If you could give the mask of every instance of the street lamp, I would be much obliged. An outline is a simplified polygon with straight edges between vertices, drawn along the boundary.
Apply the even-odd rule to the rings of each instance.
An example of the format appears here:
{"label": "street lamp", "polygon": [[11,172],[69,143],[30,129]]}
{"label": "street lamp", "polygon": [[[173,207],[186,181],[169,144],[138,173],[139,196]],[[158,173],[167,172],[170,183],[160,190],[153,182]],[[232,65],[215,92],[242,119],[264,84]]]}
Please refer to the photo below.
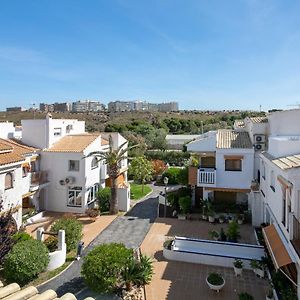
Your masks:
{"label": "street lamp", "polygon": [[167,185],[169,180],[168,177],[164,177],[165,191],[165,198],[164,213],[164,217],[166,218],[167,201]]}

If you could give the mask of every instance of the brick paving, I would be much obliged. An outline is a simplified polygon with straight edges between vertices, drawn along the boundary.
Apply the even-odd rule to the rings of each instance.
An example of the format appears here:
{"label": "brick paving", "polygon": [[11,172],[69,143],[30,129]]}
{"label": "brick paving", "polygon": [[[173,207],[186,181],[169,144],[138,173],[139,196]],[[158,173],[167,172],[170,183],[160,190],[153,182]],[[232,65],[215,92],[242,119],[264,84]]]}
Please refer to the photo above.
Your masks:
{"label": "brick paving", "polygon": [[[243,270],[243,276],[239,278],[235,277],[233,268],[227,268],[171,261],[164,259],[162,254],[163,244],[167,236],[185,236],[197,238],[209,238],[208,231],[214,229],[226,228],[227,224],[219,224],[213,225],[203,221],[183,221],[175,219],[168,219],[158,218],[151,228],[141,246],[142,253],[152,256],[154,259],[154,271],[155,273],[150,285],[146,286],[146,292],[147,300],[158,300],[169,299],[173,300],[189,298],[189,300],[194,299],[216,299],[229,300],[238,299],[238,294],[242,292],[247,292],[253,296],[255,300],[265,299],[265,296],[268,285],[267,280],[258,278],[254,275],[253,270]],[[219,294],[209,289],[205,281],[206,277],[210,272],[216,272],[221,273],[224,277],[226,282],[225,286]],[[255,243],[255,239],[253,233],[253,229],[250,225],[244,224],[240,228],[242,239],[239,241],[247,243]]]}

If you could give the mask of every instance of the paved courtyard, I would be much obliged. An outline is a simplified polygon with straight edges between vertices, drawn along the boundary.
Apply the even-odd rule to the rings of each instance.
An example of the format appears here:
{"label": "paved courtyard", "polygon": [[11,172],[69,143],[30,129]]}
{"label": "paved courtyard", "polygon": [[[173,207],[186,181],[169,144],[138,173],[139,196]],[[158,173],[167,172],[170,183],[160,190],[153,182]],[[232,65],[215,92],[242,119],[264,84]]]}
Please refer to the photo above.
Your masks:
{"label": "paved courtyard", "polygon": [[[238,294],[242,292],[247,292],[251,294],[255,300],[265,299],[265,295],[268,285],[268,280],[257,278],[251,270],[243,270],[244,274],[241,278],[235,278],[233,268],[227,268],[180,262],[168,261],[164,259],[162,254],[163,244],[167,236],[185,236],[197,238],[209,238],[208,231],[215,229],[218,230],[222,227],[226,230],[227,224],[218,224],[214,225],[204,221],[183,221],[175,219],[171,219],[157,218],[155,222],[152,226],[141,246],[142,253],[154,257],[154,276],[150,285],[146,286],[146,292],[147,300],[180,299],[216,299],[229,300],[238,299]],[[212,291],[206,285],[205,278],[211,272],[216,272],[220,273],[224,276],[226,283],[225,287],[219,294]],[[240,242],[251,243],[255,243],[252,226],[245,224],[240,226],[241,237]]]}

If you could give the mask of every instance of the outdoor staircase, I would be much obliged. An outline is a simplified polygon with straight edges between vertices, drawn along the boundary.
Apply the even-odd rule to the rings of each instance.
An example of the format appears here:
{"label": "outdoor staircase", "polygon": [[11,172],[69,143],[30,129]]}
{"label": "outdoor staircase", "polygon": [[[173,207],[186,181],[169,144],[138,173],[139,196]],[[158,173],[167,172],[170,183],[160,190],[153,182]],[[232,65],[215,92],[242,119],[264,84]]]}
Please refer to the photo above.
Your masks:
{"label": "outdoor staircase", "polygon": [[[58,298],[56,293],[55,291],[50,289],[45,291],[45,292],[39,294],[39,293],[36,287],[30,286],[23,289],[19,288],[21,287],[16,283],[13,283],[8,285],[4,287],[3,283],[0,280],[0,299],[3,300],[77,300],[77,298],[71,293],[67,293],[62,296],[63,297]],[[89,297],[84,300],[94,300],[93,298]]]}

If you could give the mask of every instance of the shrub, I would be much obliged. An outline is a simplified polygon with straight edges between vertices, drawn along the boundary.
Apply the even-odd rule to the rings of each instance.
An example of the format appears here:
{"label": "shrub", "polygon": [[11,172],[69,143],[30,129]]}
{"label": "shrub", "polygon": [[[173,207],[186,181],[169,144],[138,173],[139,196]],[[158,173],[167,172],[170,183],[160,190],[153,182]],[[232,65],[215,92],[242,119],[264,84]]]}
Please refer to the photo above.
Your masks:
{"label": "shrub", "polygon": [[97,196],[99,203],[100,210],[101,212],[105,212],[109,211],[110,205],[111,193],[111,189],[109,187],[105,187],[105,188],[99,190],[97,194]]}
{"label": "shrub", "polygon": [[81,240],[82,236],[82,232],[83,226],[79,221],[74,218],[64,218],[60,219],[54,223],[51,227],[50,231],[54,233],[58,233],[59,230],[65,230],[66,243],[68,252],[72,250],[76,249],[78,242]]}
{"label": "shrub", "polygon": [[15,233],[13,236],[12,234],[12,238],[14,242],[14,243],[18,243],[24,241],[33,239],[32,238],[32,236],[25,232],[19,232]]}
{"label": "shrub", "polygon": [[164,161],[157,159],[151,161],[153,169],[153,176],[156,177],[159,175],[161,175],[166,169],[166,163],[165,165]]}
{"label": "shrub", "polygon": [[223,278],[220,274],[216,273],[210,273],[208,277],[207,276],[207,280],[210,284],[215,285],[220,285],[224,283],[224,279]]}
{"label": "shrub", "polygon": [[58,238],[55,236],[49,236],[49,237],[45,239],[44,243],[49,251],[49,252],[53,252],[57,250]]}
{"label": "shrub", "polygon": [[169,181],[167,182],[170,184],[178,184],[178,177],[181,169],[176,167],[169,167],[162,175],[162,183],[165,177],[168,177]]}
{"label": "shrub", "polygon": [[240,293],[239,296],[239,300],[254,300],[253,296],[252,296],[246,292],[242,292],[244,293]]}
{"label": "shrub", "polygon": [[262,271],[263,267],[263,266],[261,262],[257,260],[253,259],[254,260],[251,260],[250,264],[251,268],[256,269],[261,269]]}
{"label": "shrub", "polygon": [[169,238],[166,240],[165,241],[163,244],[163,247],[166,249],[171,250],[172,244],[174,240],[174,238]]}
{"label": "shrub", "polygon": [[4,274],[6,279],[11,282],[16,282],[22,285],[26,284],[33,279],[40,273],[45,270],[49,262],[49,253],[47,247],[40,241],[32,239],[28,239],[30,240],[23,241],[16,244],[15,245],[7,256],[4,262]]}
{"label": "shrub", "polygon": [[228,241],[235,242],[237,242],[240,237],[239,229],[239,225],[234,221],[230,223],[229,223],[227,231],[227,235]]}
{"label": "shrub", "polygon": [[243,263],[242,260],[238,259],[235,259],[234,264],[233,262],[234,266],[235,267],[239,269],[240,269],[243,267]]}
{"label": "shrub", "polygon": [[126,287],[127,290],[131,290],[132,286],[135,285],[139,286],[147,284],[151,281],[153,273],[153,268],[151,259],[149,257],[141,255],[140,260],[140,261],[134,258],[130,259],[126,267],[122,270],[121,275],[122,278],[125,283]]}
{"label": "shrub", "polygon": [[180,209],[184,215],[190,211],[191,205],[192,204],[191,197],[189,196],[183,196],[185,197],[180,197],[179,199],[179,203]]}
{"label": "shrub", "polygon": [[219,237],[220,241],[226,241],[227,239],[227,237],[225,233],[223,228],[221,228],[220,233],[220,239]]}
{"label": "shrub", "polygon": [[188,152],[174,151],[147,151],[146,150],[145,155],[149,160],[154,160],[156,159],[164,161],[167,165],[167,163],[170,165],[182,166],[188,161],[190,157],[190,153]]}
{"label": "shrub", "polygon": [[88,254],[84,259],[82,267],[82,274],[87,285],[93,290],[97,292],[102,292],[113,291],[118,283],[118,279],[120,275],[133,255],[132,249],[128,249],[122,244],[112,243],[110,244],[104,244],[96,247],[91,251]]}
{"label": "shrub", "polygon": [[90,208],[85,211],[85,212],[88,217],[93,218],[97,218],[95,217],[99,216],[100,212],[99,209],[95,208]]}

